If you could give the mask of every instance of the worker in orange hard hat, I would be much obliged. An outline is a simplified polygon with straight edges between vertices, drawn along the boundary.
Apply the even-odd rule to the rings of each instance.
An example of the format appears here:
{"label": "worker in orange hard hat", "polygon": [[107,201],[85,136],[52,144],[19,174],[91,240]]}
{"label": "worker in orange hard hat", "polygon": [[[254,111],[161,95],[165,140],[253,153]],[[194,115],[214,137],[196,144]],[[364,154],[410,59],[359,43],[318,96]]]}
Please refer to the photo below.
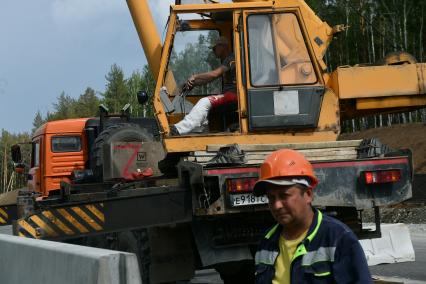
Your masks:
{"label": "worker in orange hard hat", "polygon": [[312,206],[314,195],[313,191],[318,182],[311,164],[302,154],[294,150],[284,149],[274,152],[266,158],[260,169],[260,177],[254,188],[254,194],[258,196],[266,194],[268,198],[270,211],[277,224],[268,230],[261,242],[255,256],[256,274],[256,283],[366,283],[372,283],[364,253],[356,236],[347,226],[335,219],[323,214]]}

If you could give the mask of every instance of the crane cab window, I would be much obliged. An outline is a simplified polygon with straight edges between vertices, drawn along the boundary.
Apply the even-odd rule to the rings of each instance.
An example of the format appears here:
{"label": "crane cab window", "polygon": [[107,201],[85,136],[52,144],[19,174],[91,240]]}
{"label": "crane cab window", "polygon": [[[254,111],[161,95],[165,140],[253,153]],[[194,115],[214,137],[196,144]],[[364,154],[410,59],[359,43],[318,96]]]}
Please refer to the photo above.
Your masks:
{"label": "crane cab window", "polygon": [[249,62],[250,70],[250,84],[255,87],[266,86],[289,85],[312,84],[316,83],[317,79],[296,15],[292,13],[277,13],[273,14],[252,14],[247,17]]}
{"label": "crane cab window", "polygon": [[[191,30],[189,31],[180,31],[176,32],[173,44],[173,47],[169,62],[169,70],[172,70],[178,88],[182,87],[191,75],[210,71],[216,68],[220,65],[220,61],[214,55],[210,47],[215,40],[219,37],[219,31],[215,30]],[[190,95],[203,95],[216,94],[221,92],[221,80],[219,79],[202,86],[195,87],[192,91]]]}
{"label": "crane cab window", "polygon": [[60,153],[61,152],[77,152],[81,151],[81,137],[77,136],[53,136],[51,142],[52,152]]}
{"label": "crane cab window", "polygon": [[275,13],[253,12],[249,11],[246,15],[247,47],[246,47],[249,70],[247,85],[248,112],[249,130],[254,131],[294,129],[315,128],[318,124],[323,94],[325,89],[316,73],[313,62],[296,13],[290,12]]}

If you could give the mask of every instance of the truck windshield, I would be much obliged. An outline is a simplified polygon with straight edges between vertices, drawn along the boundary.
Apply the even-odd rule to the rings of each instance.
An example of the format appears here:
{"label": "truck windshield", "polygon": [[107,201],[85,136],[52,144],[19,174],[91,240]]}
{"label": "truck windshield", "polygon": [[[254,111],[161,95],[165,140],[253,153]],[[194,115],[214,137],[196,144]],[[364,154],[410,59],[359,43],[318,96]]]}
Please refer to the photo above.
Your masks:
{"label": "truck windshield", "polygon": [[[220,62],[214,55],[210,47],[213,41],[220,36],[218,30],[192,30],[190,31],[178,31],[175,35],[172,51],[169,62],[169,70],[172,70],[175,79],[178,87],[181,88],[188,78],[192,75],[210,71],[220,66]],[[221,80],[218,79],[208,84],[194,88],[192,92],[193,95],[203,95],[221,93]]]}
{"label": "truck windshield", "polygon": [[56,137],[52,137],[52,152],[77,152],[81,151],[81,138],[78,136],[54,136]]}
{"label": "truck windshield", "polygon": [[317,80],[299,24],[296,15],[292,13],[276,13],[274,14],[252,14],[247,17],[249,62],[250,70],[250,81],[252,86],[296,85],[301,84],[312,84],[317,82]]}

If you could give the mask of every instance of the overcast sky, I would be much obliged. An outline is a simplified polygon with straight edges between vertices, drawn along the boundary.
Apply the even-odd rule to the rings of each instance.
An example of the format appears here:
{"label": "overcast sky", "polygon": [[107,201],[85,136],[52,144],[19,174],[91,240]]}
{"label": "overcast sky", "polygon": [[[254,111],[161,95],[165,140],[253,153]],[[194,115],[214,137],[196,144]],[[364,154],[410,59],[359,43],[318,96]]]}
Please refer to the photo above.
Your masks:
{"label": "overcast sky", "polygon": [[[106,83],[105,76],[114,62],[122,67],[127,78],[135,69],[141,69],[147,63],[135,29],[125,0],[0,0],[0,128],[14,133],[31,130],[35,113],[39,110],[45,115],[62,91],[73,97],[78,97],[88,86],[103,92]],[[148,0],[161,36],[162,36],[172,0]]]}

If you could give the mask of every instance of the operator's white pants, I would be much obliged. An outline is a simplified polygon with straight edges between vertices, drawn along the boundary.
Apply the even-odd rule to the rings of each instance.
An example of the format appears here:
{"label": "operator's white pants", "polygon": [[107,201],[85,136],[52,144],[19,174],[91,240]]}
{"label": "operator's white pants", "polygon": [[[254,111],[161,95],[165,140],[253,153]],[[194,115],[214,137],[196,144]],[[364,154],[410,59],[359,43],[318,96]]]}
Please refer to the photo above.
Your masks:
{"label": "operator's white pants", "polygon": [[174,125],[180,134],[186,134],[190,132],[197,127],[204,126],[208,125],[208,115],[209,111],[212,107],[212,103],[208,97],[204,97],[198,101],[189,113],[184,118],[184,119]]}

